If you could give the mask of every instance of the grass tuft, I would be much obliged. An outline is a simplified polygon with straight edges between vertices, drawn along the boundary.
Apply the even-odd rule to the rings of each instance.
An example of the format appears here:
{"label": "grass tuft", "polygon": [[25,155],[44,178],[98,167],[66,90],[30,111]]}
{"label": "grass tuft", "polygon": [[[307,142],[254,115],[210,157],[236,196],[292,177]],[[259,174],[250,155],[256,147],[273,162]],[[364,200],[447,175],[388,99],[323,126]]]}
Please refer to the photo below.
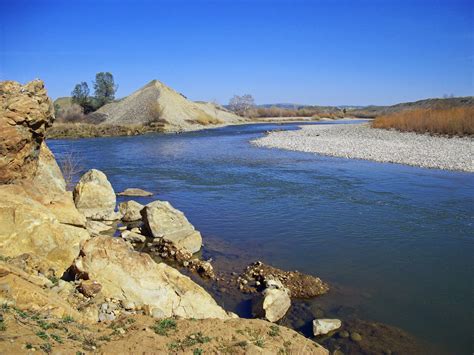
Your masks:
{"label": "grass tuft", "polygon": [[175,330],[177,326],[176,321],[172,319],[163,319],[161,320],[156,322],[154,326],[152,328],[155,332],[157,334],[166,336],[168,335],[168,331],[173,330]]}

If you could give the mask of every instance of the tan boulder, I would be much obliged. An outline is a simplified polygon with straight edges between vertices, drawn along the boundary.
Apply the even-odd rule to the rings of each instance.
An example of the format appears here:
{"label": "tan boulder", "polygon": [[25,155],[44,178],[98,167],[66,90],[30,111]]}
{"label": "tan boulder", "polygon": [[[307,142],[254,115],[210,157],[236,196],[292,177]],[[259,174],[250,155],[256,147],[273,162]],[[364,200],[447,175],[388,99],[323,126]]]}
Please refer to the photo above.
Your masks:
{"label": "tan boulder", "polygon": [[163,263],[158,264],[147,254],[135,252],[121,239],[103,236],[99,236],[84,243],[81,254],[75,261],[75,268],[81,276],[99,282],[102,286],[102,296],[120,300],[124,304],[133,305],[137,309],[144,309],[151,315],[158,318],[175,316],[179,317],[200,319],[207,318],[229,318],[229,316],[204,289],[195,283],[188,277],[183,275],[173,268]]}
{"label": "tan boulder", "polygon": [[47,127],[51,126],[54,120],[54,113],[52,101],[48,97],[42,81],[35,80],[25,85],[12,81],[0,82],[0,184],[12,183],[33,177],[38,169],[38,157]]}
{"label": "tan boulder", "polygon": [[122,220],[126,222],[138,221],[142,218],[141,214],[141,210],[145,207],[143,205],[135,201],[131,200],[129,201],[123,202],[119,204],[119,212],[120,212],[122,216]]}
{"label": "tan boulder", "polygon": [[38,159],[38,165],[37,170],[34,176],[33,181],[34,185],[47,188],[48,189],[44,191],[49,195],[56,194],[63,194],[66,190],[66,183],[64,179],[63,175],[57,162],[53,154],[48,147],[44,141],[40,147]]}
{"label": "tan boulder", "polygon": [[11,185],[0,185],[0,192],[0,232],[0,255],[14,257],[26,253],[34,254],[45,261],[55,273],[56,276],[61,276],[79,253],[81,242],[89,238],[89,234],[84,228],[62,223],[60,221],[55,213],[28,195],[23,186]]}
{"label": "tan boulder", "polygon": [[155,201],[146,205],[142,211],[143,221],[146,227],[154,238],[162,238],[171,242],[180,248],[184,248],[192,253],[199,251],[202,245],[202,238],[200,232],[195,230],[193,225],[190,223],[182,212],[176,209],[167,201]]}
{"label": "tan boulder", "polygon": [[254,306],[254,312],[257,316],[261,316],[271,322],[275,322],[284,317],[291,305],[289,290],[285,288],[281,282],[275,279],[269,279],[266,283],[266,288],[263,292],[261,297]]}
{"label": "tan boulder", "polygon": [[78,210],[82,212],[86,217],[96,219],[104,219],[108,220],[110,216],[114,214],[116,202],[116,197],[113,189],[105,174],[98,170],[92,169],[83,175],[78,183],[75,187],[73,193],[74,202]]}

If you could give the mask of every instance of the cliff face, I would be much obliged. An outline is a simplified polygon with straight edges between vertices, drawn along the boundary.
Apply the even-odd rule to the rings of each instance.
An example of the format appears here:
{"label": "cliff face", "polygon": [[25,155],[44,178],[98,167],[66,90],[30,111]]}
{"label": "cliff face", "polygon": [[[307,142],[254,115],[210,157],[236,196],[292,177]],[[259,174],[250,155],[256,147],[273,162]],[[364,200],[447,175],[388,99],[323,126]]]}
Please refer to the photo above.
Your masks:
{"label": "cliff face", "polygon": [[38,167],[40,148],[45,136],[46,129],[54,122],[54,114],[52,102],[48,96],[42,81],[36,80],[23,86],[13,81],[0,82],[0,184],[8,184],[20,180],[32,178],[35,174]]}

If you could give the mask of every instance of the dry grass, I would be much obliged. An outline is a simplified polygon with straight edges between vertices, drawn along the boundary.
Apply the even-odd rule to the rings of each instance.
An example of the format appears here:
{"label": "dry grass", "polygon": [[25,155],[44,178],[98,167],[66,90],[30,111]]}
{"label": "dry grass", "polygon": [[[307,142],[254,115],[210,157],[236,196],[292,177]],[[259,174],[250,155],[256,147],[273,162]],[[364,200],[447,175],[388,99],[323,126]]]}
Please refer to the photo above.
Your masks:
{"label": "dry grass", "polygon": [[192,121],[195,123],[206,126],[208,125],[215,124],[221,124],[222,122],[217,118],[203,112],[204,113],[200,113],[196,120]]}
{"label": "dry grass", "polygon": [[380,116],[375,119],[372,124],[372,128],[395,129],[401,131],[407,131],[421,133],[426,133],[456,136],[465,136],[474,135],[474,107],[456,107],[458,108],[440,109],[417,109]]}

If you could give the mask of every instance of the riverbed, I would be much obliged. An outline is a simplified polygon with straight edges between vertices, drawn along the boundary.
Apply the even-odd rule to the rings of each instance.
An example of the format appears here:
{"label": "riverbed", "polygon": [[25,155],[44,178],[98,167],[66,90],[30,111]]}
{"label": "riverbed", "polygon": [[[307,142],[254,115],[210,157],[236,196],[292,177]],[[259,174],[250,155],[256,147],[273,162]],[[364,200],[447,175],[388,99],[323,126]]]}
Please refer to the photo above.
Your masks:
{"label": "riverbed", "polygon": [[230,259],[240,257],[234,250],[244,250],[248,258],[261,259],[283,269],[294,269],[320,277],[335,287],[347,290],[353,295],[349,309],[360,317],[394,325],[450,353],[472,353],[473,287],[473,235],[474,175],[470,173],[429,169],[392,164],[329,157],[313,154],[255,147],[249,141],[263,136],[266,131],[278,129],[296,130],[300,124],[261,124],[236,126],[174,135],[155,134],[140,136],[47,141],[50,147],[60,160],[62,154],[73,152],[79,158],[83,171],[94,167],[105,172],[117,192],[131,186],[155,192],[155,197],[135,199],[143,203],[156,199],[167,200],[183,212],[207,240],[222,241],[227,247]]}

